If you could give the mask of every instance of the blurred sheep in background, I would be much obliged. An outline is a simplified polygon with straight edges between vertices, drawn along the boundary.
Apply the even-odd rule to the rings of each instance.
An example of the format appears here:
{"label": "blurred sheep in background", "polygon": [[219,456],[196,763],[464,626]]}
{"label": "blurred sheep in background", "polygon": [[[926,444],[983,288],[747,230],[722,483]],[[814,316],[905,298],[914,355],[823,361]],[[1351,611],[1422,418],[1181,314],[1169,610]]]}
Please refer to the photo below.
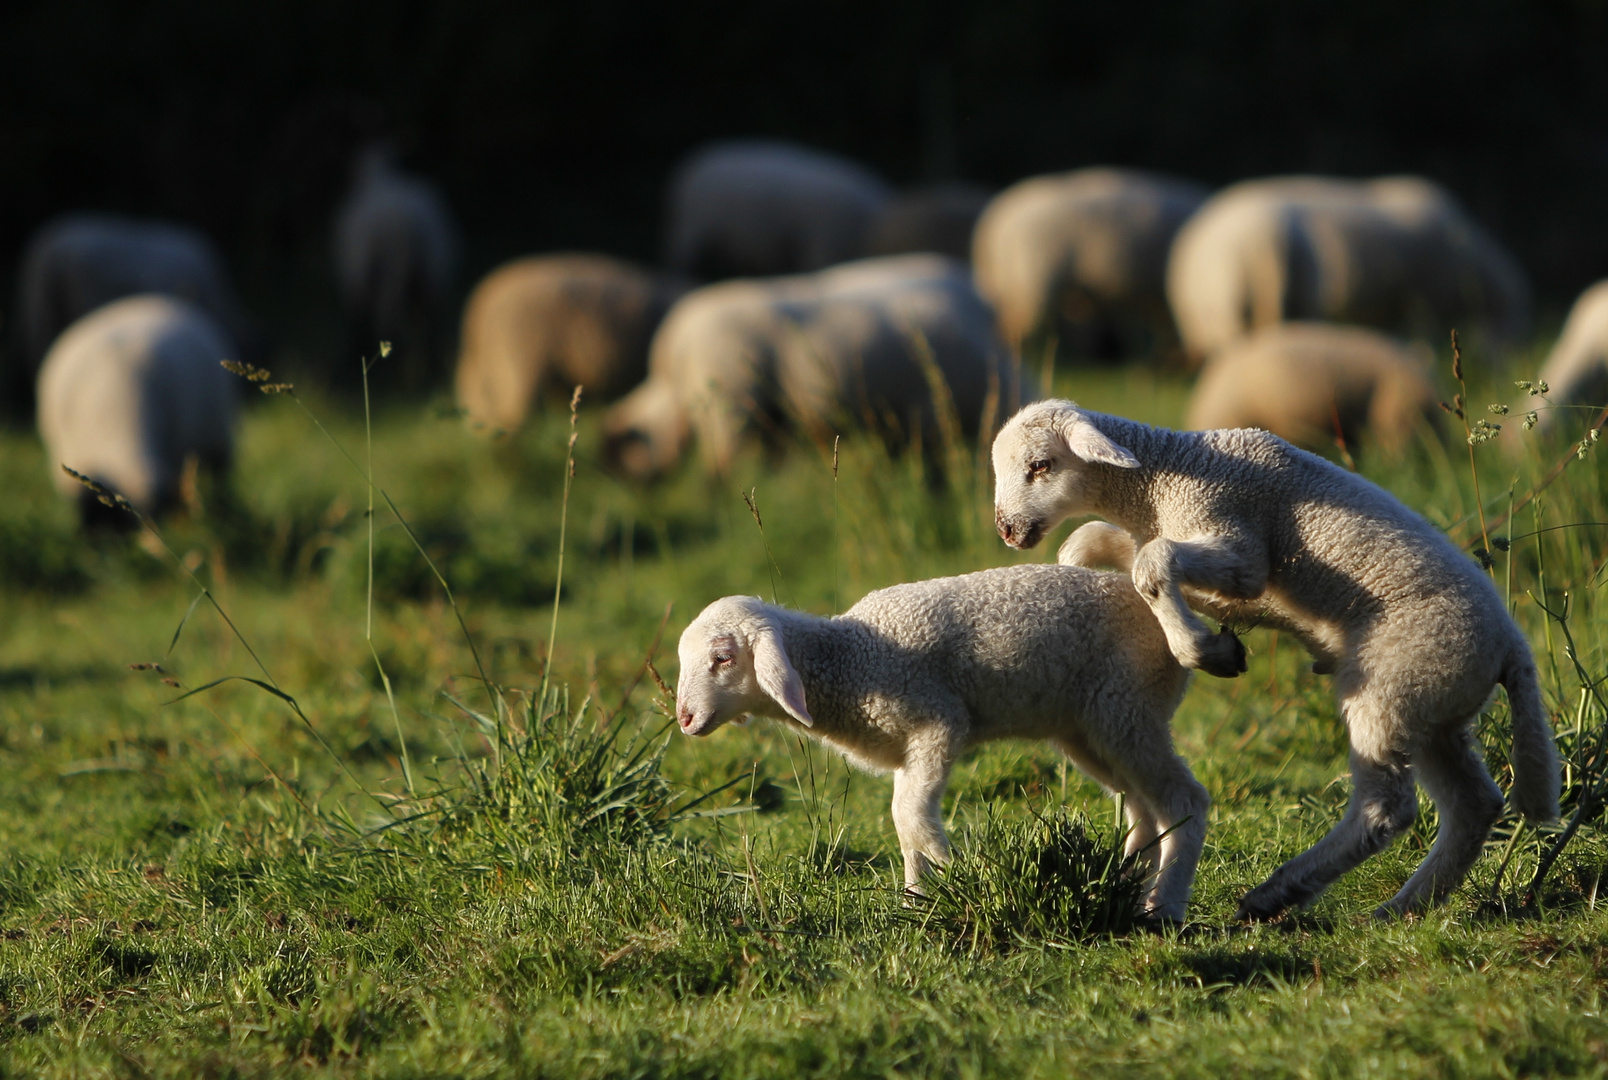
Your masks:
{"label": "blurred sheep in background", "polygon": [[107,507],[60,468],[64,464],[124,496],[142,515],[157,515],[182,501],[190,460],[221,474],[232,456],[236,379],[219,364],[233,353],[228,337],[209,314],[187,301],[160,295],[139,295],[108,303],[73,324],[56,340],[38,371],[37,418],[54,483],[62,494],[77,501],[85,525],[131,528],[135,521],[124,511]]}
{"label": "blurred sheep in background", "polygon": [[1210,359],[1195,388],[1184,426],[1194,430],[1259,427],[1307,449],[1324,450],[1339,442],[1350,452],[1356,450],[1364,437],[1391,455],[1405,451],[1420,423],[1436,415],[1438,397],[1429,376],[1429,350],[1410,348],[1377,332],[1361,328],[1314,323],[1285,323],[1265,327],[1227,346]]}
{"label": "blurred sheep in background", "polygon": [[819,439],[853,426],[882,431],[893,442],[918,436],[928,448],[941,439],[933,382],[941,375],[964,430],[975,434],[989,406],[1000,417],[1034,395],[1019,385],[1012,362],[994,333],[992,314],[976,293],[963,263],[937,255],[911,255],[861,260],[812,275],[728,282],[697,289],[678,300],[653,338],[647,380],[608,412],[605,422],[608,458],[626,473],[644,479],[672,469],[695,434],[706,468],[721,474],[731,469],[745,431],[774,432],[784,424],[797,424]]}
{"label": "blurred sheep in background", "polygon": [[1530,291],[1520,267],[1445,189],[1418,177],[1389,177],[1366,182],[1299,176],[1244,181],[1217,193],[1179,232],[1167,270],[1167,292],[1187,354],[1197,362],[1252,330],[1283,320],[1316,319],[1349,322],[1441,340],[1454,325],[1467,331],[1472,323],[1498,339],[1511,339],[1527,329]]}
{"label": "blurred sheep in background", "polygon": [[1114,356],[1146,352],[1172,336],[1164,289],[1168,252],[1176,232],[1207,196],[1206,188],[1186,181],[1129,169],[1087,168],[1066,173],[1027,178],[996,195],[977,222],[971,256],[978,290],[996,308],[1002,337],[1017,351],[1047,347],[1053,338],[1075,355]]}
{"label": "blurred sheep in background", "polygon": [[667,264],[675,272],[707,280],[741,276],[762,276],[813,271],[863,255],[871,229],[892,194],[887,185],[869,170],[844,158],[785,142],[756,140],[715,143],[694,152],[679,165],[671,178],[668,197]]}
{"label": "blurred sheep in background", "polygon": [[519,258],[492,271],[476,286],[465,307],[456,375],[457,398],[472,425],[510,432],[522,424],[542,391],[552,390],[566,397],[576,384],[585,387],[587,400],[609,400],[641,382],[647,374],[648,344],[669,306],[683,289],[670,279],[622,260],[596,254],[561,254]]}
{"label": "blurred sheep in background", "polygon": [[351,189],[335,217],[333,252],[337,281],[352,322],[352,356],[342,358],[343,364],[374,353],[377,341],[391,341],[401,351],[408,382],[417,382],[433,364],[444,313],[454,281],[461,245],[457,225],[442,195],[430,182],[400,170],[388,145],[371,144],[358,155]]}
{"label": "blurred sheep in background", "polygon": [[948,183],[904,191],[892,197],[878,215],[870,231],[865,254],[871,256],[926,252],[945,255],[964,260],[970,259],[974,226],[992,195],[986,188],[962,183]]}
{"label": "blurred sheep in background", "polygon": [[106,214],[80,213],[57,218],[37,230],[27,249],[20,270],[21,334],[30,373],[37,368],[54,341],[74,321],[109,302],[134,294],[159,293],[186,300],[200,308],[229,336],[229,356],[252,355],[259,349],[258,335],[239,300],[222,256],[202,233],[185,225]]}
{"label": "blurred sheep in background", "polygon": [[1608,281],[1601,281],[1586,289],[1573,304],[1561,333],[1545,363],[1539,377],[1549,387],[1545,403],[1532,396],[1520,401],[1515,410],[1520,415],[1529,410],[1536,410],[1539,430],[1563,429],[1576,438],[1608,403]]}

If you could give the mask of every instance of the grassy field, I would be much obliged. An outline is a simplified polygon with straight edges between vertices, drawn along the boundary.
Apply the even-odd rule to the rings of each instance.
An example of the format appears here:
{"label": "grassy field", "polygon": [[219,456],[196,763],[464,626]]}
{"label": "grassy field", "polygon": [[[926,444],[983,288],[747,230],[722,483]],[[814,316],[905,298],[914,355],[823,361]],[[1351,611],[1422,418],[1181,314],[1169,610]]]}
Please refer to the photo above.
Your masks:
{"label": "grassy field", "polygon": [[[1180,747],[1216,800],[1188,930],[1157,935],[1113,927],[1100,872],[1115,833],[1112,803],[1043,747],[996,744],[965,759],[945,803],[960,857],[937,904],[902,907],[888,778],[865,775],[766,722],[685,740],[647,662],[673,684],[676,635],[709,599],[741,591],[828,613],[885,584],[1054,554],[1012,554],[991,534],[990,481],[976,448],[951,447],[951,487],[925,484],[917,455],[891,461],[866,440],[794,448],[717,482],[690,468],[650,491],[624,485],[597,468],[597,415],[582,409],[568,507],[563,492],[570,417],[557,410],[500,444],[473,437],[442,403],[386,402],[373,425],[373,474],[432,560],[426,563],[382,495],[370,516],[363,414],[349,402],[257,399],[245,416],[232,492],[212,492],[201,516],[162,527],[168,548],[80,539],[31,432],[0,432],[0,1075],[1059,1076],[1098,1069],[1109,1075],[1436,1076],[1598,1075],[1608,1071],[1608,911],[1596,903],[1608,847],[1592,806],[1538,890],[1528,888],[1558,829],[1539,836],[1505,820],[1470,880],[1443,910],[1400,924],[1369,920],[1427,850],[1435,814],[1296,918],[1246,929],[1229,922],[1239,895],[1324,832],[1346,803],[1345,738],[1329,688],[1291,642],[1252,628],[1250,671],[1235,681],[1197,677],[1175,723]],[[1533,501],[1525,500],[1572,444],[1526,437],[1520,459],[1489,443],[1473,449],[1495,552],[1492,570],[1536,647],[1569,769],[1565,813],[1596,796],[1606,712],[1595,681],[1608,673],[1601,590],[1608,505],[1597,449],[1588,449]],[[1482,545],[1468,450],[1456,421],[1403,461],[1359,465],[1472,549]],[[1138,367],[1062,377],[1057,388],[1089,406],[1176,423],[1188,390],[1181,378]],[[1509,371],[1471,373],[1471,419],[1534,369],[1536,352]],[[1480,726],[1495,771],[1505,785],[1506,707],[1498,697]]]}

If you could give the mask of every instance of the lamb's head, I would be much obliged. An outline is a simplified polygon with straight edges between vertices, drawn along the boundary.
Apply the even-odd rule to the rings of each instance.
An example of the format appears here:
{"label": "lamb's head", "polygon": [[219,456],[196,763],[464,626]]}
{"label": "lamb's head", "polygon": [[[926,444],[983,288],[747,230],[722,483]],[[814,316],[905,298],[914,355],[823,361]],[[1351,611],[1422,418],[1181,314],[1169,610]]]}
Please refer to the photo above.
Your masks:
{"label": "lamb's head", "polygon": [[753,597],[731,596],[711,603],[683,632],[679,644],[680,673],[676,691],[678,723],[685,734],[699,736],[708,734],[727,721],[746,713],[789,717],[806,726],[813,726],[802,684],[784,649],[781,632],[770,607]]}
{"label": "lamb's head", "polygon": [[1034,547],[1047,531],[1068,517],[1090,512],[1090,483],[1095,467],[1139,468],[1139,462],[1132,454],[1105,435],[1072,402],[1049,399],[1025,406],[1002,427],[991,448],[995,477],[996,526],[1000,536],[1010,546],[1024,549]]}
{"label": "lamb's head", "polygon": [[680,459],[692,433],[685,409],[668,381],[651,377],[608,410],[604,420],[604,458],[608,464],[637,480],[651,480],[669,471]]}

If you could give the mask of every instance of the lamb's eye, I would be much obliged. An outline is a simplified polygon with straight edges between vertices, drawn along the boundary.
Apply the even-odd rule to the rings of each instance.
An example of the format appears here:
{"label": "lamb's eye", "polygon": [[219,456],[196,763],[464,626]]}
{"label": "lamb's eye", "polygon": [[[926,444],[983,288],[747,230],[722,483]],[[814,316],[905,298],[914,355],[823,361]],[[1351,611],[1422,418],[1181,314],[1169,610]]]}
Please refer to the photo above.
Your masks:
{"label": "lamb's eye", "polygon": [[1050,470],[1051,464],[1050,459],[1037,459],[1030,462],[1028,466],[1028,474],[1030,480],[1046,474]]}
{"label": "lamb's eye", "polygon": [[725,651],[717,651],[712,654],[712,659],[716,665],[730,664],[734,658],[732,653]]}

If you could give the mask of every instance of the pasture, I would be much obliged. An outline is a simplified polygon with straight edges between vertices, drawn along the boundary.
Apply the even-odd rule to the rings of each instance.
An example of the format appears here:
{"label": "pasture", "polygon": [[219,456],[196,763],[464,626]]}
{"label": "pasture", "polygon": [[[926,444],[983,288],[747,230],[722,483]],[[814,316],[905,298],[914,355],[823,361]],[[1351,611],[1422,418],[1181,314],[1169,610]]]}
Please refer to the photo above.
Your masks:
{"label": "pasture", "polygon": [[[1608,903],[1600,904],[1608,635],[1601,601],[1608,501],[1597,447],[1569,456],[1590,414],[1511,460],[1491,441],[1469,448],[1455,418],[1396,461],[1359,454],[1355,465],[1471,548],[1483,547],[1475,478],[1494,548],[1491,569],[1535,647],[1566,766],[1564,820],[1541,836],[1506,817],[1470,879],[1445,907],[1401,924],[1370,921],[1433,839],[1434,813],[1298,916],[1254,928],[1230,924],[1239,895],[1329,828],[1347,799],[1345,738],[1328,685],[1291,641],[1249,629],[1250,670],[1235,681],[1197,675],[1175,723],[1179,747],[1215,800],[1188,929],[1131,933],[1111,904],[1116,808],[1044,746],[997,743],[963,761],[944,806],[960,858],[935,902],[902,906],[888,778],[868,776],[763,720],[697,741],[680,736],[654,671],[673,687],[677,634],[708,600],[738,591],[829,614],[881,585],[1053,555],[1064,528],[1032,554],[1012,553],[994,536],[986,448],[938,442],[950,485],[925,483],[919,453],[892,459],[869,437],[743,456],[733,477],[712,481],[692,464],[650,489],[621,483],[598,467],[599,414],[552,405],[514,437],[492,442],[468,432],[445,400],[380,399],[368,441],[360,403],[311,396],[253,399],[243,415],[232,492],[203,492],[204,513],[162,525],[163,544],[83,539],[53,490],[36,436],[18,427],[0,433],[0,1048],[0,1074],[64,1076],[1053,1076],[1072,1075],[1447,1076],[1598,1075],[1607,1070]],[[1182,420],[1187,381],[1143,366],[1060,372],[1055,390],[1090,407],[1167,425]],[[1469,365],[1469,418],[1519,424],[1485,412],[1540,366],[1542,341],[1503,372]],[[1505,787],[1506,707],[1499,696],[1480,723],[1492,770]],[[1579,827],[1532,891],[1538,868],[1584,800]],[[1454,391],[1445,354],[1437,373],[1448,401]]]}

